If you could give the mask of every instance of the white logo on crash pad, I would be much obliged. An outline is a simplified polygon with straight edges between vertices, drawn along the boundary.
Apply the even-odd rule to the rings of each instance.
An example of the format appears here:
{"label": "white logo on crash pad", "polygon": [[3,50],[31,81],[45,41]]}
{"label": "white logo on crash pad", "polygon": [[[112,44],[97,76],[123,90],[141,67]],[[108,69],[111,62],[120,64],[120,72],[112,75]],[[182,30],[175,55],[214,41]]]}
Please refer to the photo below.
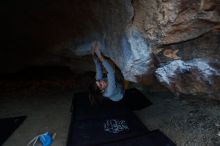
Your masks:
{"label": "white logo on crash pad", "polygon": [[107,121],[104,123],[104,129],[106,132],[113,133],[115,134],[121,132],[130,130],[129,129],[129,128],[125,120],[122,120],[113,119],[109,120],[105,120]]}

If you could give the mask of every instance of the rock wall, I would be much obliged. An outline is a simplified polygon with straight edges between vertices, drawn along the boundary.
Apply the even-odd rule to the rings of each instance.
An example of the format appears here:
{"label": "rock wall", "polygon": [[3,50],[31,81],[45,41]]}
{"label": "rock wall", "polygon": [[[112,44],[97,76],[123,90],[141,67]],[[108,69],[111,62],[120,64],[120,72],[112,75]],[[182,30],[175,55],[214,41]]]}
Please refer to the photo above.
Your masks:
{"label": "rock wall", "polygon": [[163,45],[168,44],[177,43],[193,39],[204,34],[205,33],[215,29],[219,28],[219,24],[220,20],[219,15],[219,2],[214,0],[193,0],[195,1],[185,0],[138,0],[134,2],[134,8],[135,12],[134,21],[134,25],[138,26],[145,34],[146,39],[154,43]]}
{"label": "rock wall", "polygon": [[159,63],[159,67],[156,69],[155,74],[159,81],[166,86],[177,95],[183,94],[204,95],[209,95],[210,97],[217,98],[219,97],[220,77],[220,67],[219,61],[220,57],[218,53],[220,50],[219,42],[220,34],[217,32],[211,32],[196,39],[181,43],[165,46],[158,52],[155,54]]}
{"label": "rock wall", "polygon": [[220,2],[213,0],[197,0],[193,1],[185,0],[158,0],[154,1],[150,0],[138,0],[133,2],[134,10],[134,15],[133,24],[143,33],[146,40],[150,45],[154,57],[155,57],[153,73],[161,84],[162,84],[177,95],[207,95],[210,97],[218,99],[220,94],[219,90],[220,80],[219,52],[220,47],[219,43],[220,35]]}
{"label": "rock wall", "polygon": [[137,27],[132,24],[132,20],[134,15],[134,11],[130,0],[124,0],[120,1],[114,0],[116,1],[101,1],[91,2],[92,8],[93,6],[92,12],[96,17],[98,21],[92,25],[97,25],[102,29],[86,34],[85,36],[81,37],[77,40],[76,39],[70,43],[73,47],[69,47],[75,56],[79,56],[86,55],[90,54],[90,45],[93,40],[99,40],[102,44],[102,51],[106,56],[111,58],[114,62],[121,70],[122,74],[124,75],[125,79],[132,81],[137,81],[137,77],[142,74],[146,73],[150,69],[149,65],[151,62],[151,49],[148,42],[145,40],[144,35]]}

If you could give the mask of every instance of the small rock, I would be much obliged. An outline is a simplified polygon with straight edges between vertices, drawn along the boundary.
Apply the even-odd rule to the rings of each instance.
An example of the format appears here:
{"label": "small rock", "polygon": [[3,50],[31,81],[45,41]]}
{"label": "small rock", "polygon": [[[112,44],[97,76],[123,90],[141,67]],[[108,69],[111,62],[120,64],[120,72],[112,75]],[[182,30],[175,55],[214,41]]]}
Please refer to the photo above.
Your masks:
{"label": "small rock", "polygon": [[216,122],[215,125],[215,126],[220,127],[220,122]]}
{"label": "small rock", "polygon": [[217,134],[217,136],[220,136],[220,130]]}

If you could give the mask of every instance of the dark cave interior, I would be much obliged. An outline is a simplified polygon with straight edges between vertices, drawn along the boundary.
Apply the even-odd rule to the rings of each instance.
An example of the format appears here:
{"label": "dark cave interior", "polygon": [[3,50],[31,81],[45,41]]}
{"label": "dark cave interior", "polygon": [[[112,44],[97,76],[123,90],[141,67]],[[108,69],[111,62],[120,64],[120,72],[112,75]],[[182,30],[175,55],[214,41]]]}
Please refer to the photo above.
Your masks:
{"label": "dark cave interior", "polygon": [[152,106],[133,112],[149,130],[159,129],[180,146],[190,146],[194,145],[205,146],[218,146],[220,142],[220,69],[219,41],[220,35],[220,2],[216,0],[197,0],[193,1],[187,0],[72,0],[19,0],[4,0],[0,2],[1,20],[0,34],[1,38],[0,63],[0,118],[11,117],[22,115],[28,115],[23,125],[7,140],[4,146],[14,146],[14,142],[19,146],[27,144],[29,140],[38,134],[47,131],[57,132],[58,137],[54,141],[54,145],[66,145],[67,135],[71,119],[70,110],[74,93],[88,90],[89,83],[95,76],[95,67],[90,53],[90,45],[93,40],[97,40],[104,44],[101,50],[104,55],[112,61],[116,68],[116,73],[126,80],[128,88],[137,88],[152,102]]}

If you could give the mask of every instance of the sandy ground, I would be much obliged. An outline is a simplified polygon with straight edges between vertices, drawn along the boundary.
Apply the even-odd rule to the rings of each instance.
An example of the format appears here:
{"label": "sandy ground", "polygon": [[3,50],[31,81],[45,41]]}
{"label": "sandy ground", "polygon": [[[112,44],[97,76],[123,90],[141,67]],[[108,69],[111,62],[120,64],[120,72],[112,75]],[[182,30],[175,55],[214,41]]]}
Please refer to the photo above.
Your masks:
{"label": "sandy ground", "polygon": [[145,94],[153,103],[153,105],[142,110],[137,112],[136,113],[145,125],[151,130],[155,129],[159,129],[165,133],[169,137],[179,146],[220,146],[220,101],[206,100],[202,98],[195,98],[191,97],[179,98],[165,92],[163,93],[154,93],[148,94],[144,88],[139,88],[144,92],[145,90]]}
{"label": "sandy ground", "polygon": [[[70,109],[73,92],[71,91],[67,92],[51,91],[48,93],[41,93],[33,95],[26,96],[22,95],[11,95],[0,97],[0,118],[18,116],[23,115],[27,115],[27,119],[24,122],[2,146],[26,146],[29,141],[34,137],[39,134],[43,133],[46,131],[52,132],[56,132],[57,134],[56,138],[51,146],[65,146],[66,144],[67,137],[70,119]],[[37,146],[41,144],[37,144]]]}
{"label": "sandy ground", "polygon": [[[139,111],[135,112],[142,121],[150,130],[159,129],[169,137],[179,146],[220,146],[220,136],[216,135],[220,132],[220,102],[195,98],[178,98],[166,93],[159,93],[149,94],[145,88],[139,87],[153,103],[153,105]],[[24,122],[5,143],[3,146],[25,146],[33,137],[46,131],[56,132],[57,136],[52,146],[65,146],[66,144],[67,137],[70,120],[70,109],[72,97],[74,91],[47,90],[46,92],[42,92],[36,93],[36,89],[34,94],[30,94],[24,95],[17,92],[6,95],[0,95],[0,118],[24,115],[29,116]]]}

